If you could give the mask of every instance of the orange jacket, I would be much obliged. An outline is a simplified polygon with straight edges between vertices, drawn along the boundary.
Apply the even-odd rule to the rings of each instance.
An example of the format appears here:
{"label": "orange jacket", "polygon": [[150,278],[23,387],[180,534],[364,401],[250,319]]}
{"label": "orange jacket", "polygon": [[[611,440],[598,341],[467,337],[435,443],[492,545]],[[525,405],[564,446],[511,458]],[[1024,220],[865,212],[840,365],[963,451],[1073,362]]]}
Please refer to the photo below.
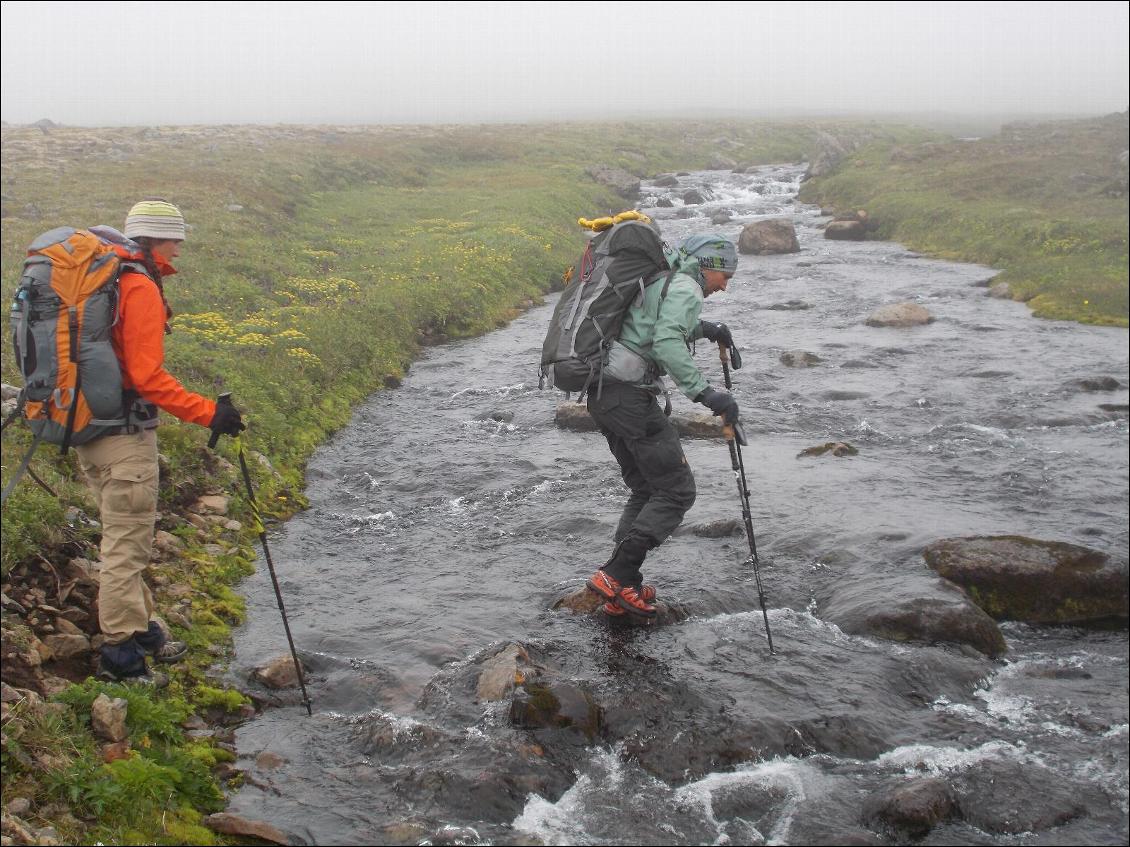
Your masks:
{"label": "orange jacket", "polygon": [[[147,276],[141,273],[126,271],[120,277],[119,317],[112,333],[112,342],[118,359],[122,366],[123,388],[136,390],[142,398],[184,421],[208,426],[215,414],[216,407],[213,401],[185,389],[164,367],[164,334],[167,318],[166,307],[157,285]],[[158,258],[158,267],[163,277],[174,274],[175,269]]]}

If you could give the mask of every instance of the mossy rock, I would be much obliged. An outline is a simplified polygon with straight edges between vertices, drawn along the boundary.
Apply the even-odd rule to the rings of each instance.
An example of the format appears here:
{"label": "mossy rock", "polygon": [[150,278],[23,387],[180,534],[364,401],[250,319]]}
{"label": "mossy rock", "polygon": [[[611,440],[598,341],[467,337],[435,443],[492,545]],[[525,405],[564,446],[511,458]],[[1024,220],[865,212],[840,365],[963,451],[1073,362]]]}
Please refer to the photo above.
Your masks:
{"label": "mossy rock", "polygon": [[600,708],[585,689],[575,683],[565,680],[549,680],[542,682],[529,682],[516,689],[509,714],[511,725],[527,729],[562,729],[578,732],[591,741],[600,731],[602,716]]}
{"label": "mossy rock", "polygon": [[1019,536],[992,536],[949,539],[936,542],[922,551],[927,564],[942,576],[962,587],[974,602],[997,620],[1016,620],[1039,624],[1082,624],[1114,621],[1125,627],[1130,616],[1126,560],[1115,560],[1103,552],[1063,542],[1042,541]]}

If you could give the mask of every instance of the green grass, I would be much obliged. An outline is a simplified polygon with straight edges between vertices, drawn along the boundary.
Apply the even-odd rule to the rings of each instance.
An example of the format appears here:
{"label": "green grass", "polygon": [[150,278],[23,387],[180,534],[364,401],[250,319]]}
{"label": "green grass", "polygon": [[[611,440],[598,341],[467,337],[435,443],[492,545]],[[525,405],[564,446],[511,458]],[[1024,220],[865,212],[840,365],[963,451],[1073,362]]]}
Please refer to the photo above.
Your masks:
{"label": "green grass", "polygon": [[935,143],[913,146],[874,145],[848,158],[834,175],[811,181],[801,194],[804,200],[843,209],[866,208],[878,225],[877,234],[938,257],[983,263],[1003,270],[998,281],[1009,282],[1014,298],[1028,302],[1036,316],[1124,327],[1128,326],[1128,212],[1124,169],[1118,166],[1118,154],[1127,147],[1127,113],[1099,119],[1007,128],[1000,135],[976,141]]}

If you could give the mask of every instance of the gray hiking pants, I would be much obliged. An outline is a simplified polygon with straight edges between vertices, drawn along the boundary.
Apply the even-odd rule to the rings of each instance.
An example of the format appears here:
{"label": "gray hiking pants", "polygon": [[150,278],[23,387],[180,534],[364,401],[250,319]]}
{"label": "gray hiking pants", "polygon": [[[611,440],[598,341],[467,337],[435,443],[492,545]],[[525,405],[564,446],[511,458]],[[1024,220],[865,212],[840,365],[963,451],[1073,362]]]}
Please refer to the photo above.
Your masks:
{"label": "gray hiking pants", "polygon": [[587,408],[607,440],[610,449],[620,466],[623,479],[631,492],[621,516],[614,539],[617,543],[631,532],[649,538],[654,546],[661,544],[677,528],[695,500],[696,490],[694,479],[680,444],[677,432],[660,407],[656,396],[648,390],[632,385],[605,382],[600,397],[590,394]]}

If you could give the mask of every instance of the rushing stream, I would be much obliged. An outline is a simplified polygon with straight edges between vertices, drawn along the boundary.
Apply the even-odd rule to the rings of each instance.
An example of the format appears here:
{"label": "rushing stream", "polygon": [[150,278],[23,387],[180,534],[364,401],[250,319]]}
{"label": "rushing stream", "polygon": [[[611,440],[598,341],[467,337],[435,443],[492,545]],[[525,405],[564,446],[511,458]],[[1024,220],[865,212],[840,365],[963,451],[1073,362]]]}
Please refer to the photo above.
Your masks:
{"label": "rushing stream", "polygon": [[[237,732],[247,780],[229,811],[272,822],[298,840],[324,844],[417,843],[897,843],[861,812],[871,794],[911,774],[935,775],[978,802],[927,835],[924,844],[1125,844],[1129,838],[1127,632],[1002,624],[1010,651],[998,662],[954,645],[916,645],[850,635],[821,618],[821,597],[844,587],[874,585],[877,599],[925,571],[922,547],[951,536],[1013,534],[1082,544],[1125,559],[1128,551],[1127,332],[1033,319],[1025,305],[986,297],[987,268],[920,258],[894,242],[826,242],[818,210],[794,202],[802,168],[777,165],[742,174],[695,172],[669,190],[644,185],[644,202],[670,242],[710,229],[736,238],[743,224],[762,217],[792,217],[802,248],[800,254],[744,258],[729,291],[708,299],[703,317],[728,322],[745,358],[734,384],[750,441],[745,458],[777,656],[770,656],[741,534],[712,539],[681,530],[645,563],[645,576],[692,614],[682,623],[630,632],[548,607],[605,560],[625,490],[602,437],[555,427],[556,392],[538,390],[536,366],[551,304],[534,309],[492,335],[426,350],[400,388],[376,394],[308,464],[309,508],[272,534],[271,543],[298,648],[309,668],[313,717],[294,704],[268,709]],[[528,645],[543,661],[590,691],[604,712],[603,731],[591,740],[570,730],[515,730],[502,703],[475,702],[475,662],[512,641]],[[699,491],[686,526],[741,516],[728,453],[722,441],[684,441]],[[287,649],[266,568],[245,583],[251,619],[238,635],[234,677]],[[870,328],[862,321],[880,305],[910,300],[927,307],[937,321],[910,329]],[[860,450],[851,458],[797,456],[806,447],[842,439]],[[778,356],[789,350],[809,350],[823,360],[812,368],[785,368]],[[695,359],[715,385],[722,383],[718,357],[702,343]],[[1095,393],[1079,385],[1094,377],[1114,377],[1121,388]],[[691,187],[710,194],[704,205],[684,207],[680,198]],[[279,768],[255,765],[262,750],[283,757]],[[733,212],[733,223],[710,225],[719,208]]]}

